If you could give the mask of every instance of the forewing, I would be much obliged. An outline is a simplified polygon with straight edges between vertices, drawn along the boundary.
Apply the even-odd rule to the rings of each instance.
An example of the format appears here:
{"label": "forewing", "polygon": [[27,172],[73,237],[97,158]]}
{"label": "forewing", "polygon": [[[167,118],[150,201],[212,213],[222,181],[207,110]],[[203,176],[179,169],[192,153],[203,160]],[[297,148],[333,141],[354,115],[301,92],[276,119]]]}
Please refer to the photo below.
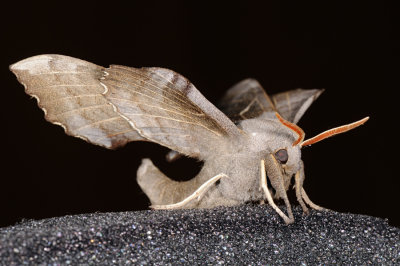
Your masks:
{"label": "forewing", "polygon": [[16,75],[18,79],[25,87],[26,93],[36,98],[39,106],[45,113],[45,118],[52,123],[62,126],[65,130],[67,134],[81,138],[89,142],[108,148],[115,148],[123,145],[130,141],[137,140],[144,140],[135,129],[133,129],[126,119],[121,116],[103,95],[105,89],[99,81],[103,74],[101,67],[85,61],[70,57],[59,55],[40,55],[23,60],[15,64],[10,66],[10,70]]}
{"label": "forewing", "polygon": [[160,68],[133,68],[114,65],[105,70],[106,74],[101,82],[108,90],[105,96],[142,136],[149,140],[160,144],[178,152],[193,157],[203,158],[205,154],[215,152],[223,140],[230,136],[236,136],[240,134],[238,128],[220,111],[207,100],[187,79],[171,70]]}
{"label": "forewing", "polygon": [[219,106],[223,111],[232,121],[236,122],[242,120],[253,118],[257,117],[264,113],[270,113],[272,114],[277,110],[269,97],[259,83],[259,82],[253,79],[245,79],[232,87],[228,90],[220,102]]}
{"label": "forewing", "polygon": [[310,106],[319,96],[323,91],[323,89],[314,89],[310,90],[298,89],[293,90],[281,93],[275,94],[271,97],[274,104],[280,115],[288,121],[296,124],[298,122],[305,112]]}

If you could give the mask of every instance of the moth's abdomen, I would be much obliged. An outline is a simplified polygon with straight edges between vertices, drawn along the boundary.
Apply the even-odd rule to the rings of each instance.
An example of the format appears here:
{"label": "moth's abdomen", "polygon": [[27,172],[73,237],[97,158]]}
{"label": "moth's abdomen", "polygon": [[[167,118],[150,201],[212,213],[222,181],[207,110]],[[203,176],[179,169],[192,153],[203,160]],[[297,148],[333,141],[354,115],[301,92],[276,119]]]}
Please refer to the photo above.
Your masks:
{"label": "moth's abdomen", "polygon": [[182,182],[175,181],[171,179],[166,176],[156,167],[154,165],[150,159],[143,159],[142,163],[138,169],[137,174],[137,181],[142,190],[143,190],[150,200],[152,205],[163,205],[172,204],[178,202],[182,200],[191,194],[201,185],[196,177],[188,181]]}

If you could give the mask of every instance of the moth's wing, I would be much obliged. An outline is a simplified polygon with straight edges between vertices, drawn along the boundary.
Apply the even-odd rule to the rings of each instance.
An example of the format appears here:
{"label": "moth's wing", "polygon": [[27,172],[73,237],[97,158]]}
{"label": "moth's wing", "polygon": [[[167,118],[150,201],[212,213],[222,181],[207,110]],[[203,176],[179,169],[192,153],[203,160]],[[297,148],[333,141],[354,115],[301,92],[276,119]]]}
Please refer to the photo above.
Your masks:
{"label": "moth's wing", "polygon": [[206,99],[187,79],[171,70],[160,68],[134,68],[114,65],[105,70],[105,74],[101,81],[107,91],[104,96],[129,122],[132,127],[142,136],[149,140],[160,144],[185,155],[204,159],[205,154],[213,153],[221,146],[221,141],[229,137],[238,137],[241,133],[232,121]]}
{"label": "moth's wing", "polygon": [[224,113],[235,122],[242,120],[261,116],[269,118],[275,118],[274,112],[277,112],[284,118],[290,122],[297,123],[312,103],[323,91],[317,89],[309,90],[297,89],[276,94],[269,97],[260,84],[255,79],[246,79],[231,87],[222,99],[219,106]]}
{"label": "moth's wing", "polygon": [[123,145],[130,141],[139,140],[145,140],[129,123],[126,118],[120,115],[104,96],[105,89],[98,80],[103,76],[102,67],[82,60],[66,56],[58,55],[39,55],[21,61],[10,66],[10,70],[16,75],[18,79],[25,87],[26,93],[36,98],[38,102],[39,107],[43,109],[47,120],[64,128],[67,134],[81,138],[91,143],[108,148],[115,148]]}
{"label": "moth's wing", "polygon": [[246,79],[234,85],[234,86],[229,89],[221,100],[219,104],[220,109],[233,121],[236,122],[243,120],[257,117],[265,113],[270,113],[272,114],[277,111],[272,101],[265,91],[259,83],[259,82],[253,79]]}
{"label": "moth's wing", "polygon": [[319,96],[324,90],[322,89],[314,89],[308,90],[300,89],[297,89],[275,94],[271,97],[274,104],[279,114],[288,121],[296,124],[301,118],[305,112],[310,106]]}

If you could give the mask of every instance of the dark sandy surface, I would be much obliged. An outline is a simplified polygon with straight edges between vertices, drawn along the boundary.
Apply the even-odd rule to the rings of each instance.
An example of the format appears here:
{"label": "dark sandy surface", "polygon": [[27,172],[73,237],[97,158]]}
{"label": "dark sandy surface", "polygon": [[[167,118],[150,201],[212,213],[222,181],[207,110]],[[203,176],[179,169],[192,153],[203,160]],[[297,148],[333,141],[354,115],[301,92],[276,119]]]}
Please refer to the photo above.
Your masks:
{"label": "dark sandy surface", "polygon": [[99,213],[60,217],[36,221],[29,221],[13,226],[0,229],[0,260],[2,265],[41,264],[116,264],[120,265],[129,264],[196,264],[288,264],[297,265],[330,264],[334,263],[363,265],[368,264],[400,265],[400,229],[388,225],[386,220],[360,215],[313,211],[307,216],[302,216],[301,209],[295,208],[295,223],[288,226],[267,206],[244,205],[239,207],[202,210],[145,211],[114,213]]}

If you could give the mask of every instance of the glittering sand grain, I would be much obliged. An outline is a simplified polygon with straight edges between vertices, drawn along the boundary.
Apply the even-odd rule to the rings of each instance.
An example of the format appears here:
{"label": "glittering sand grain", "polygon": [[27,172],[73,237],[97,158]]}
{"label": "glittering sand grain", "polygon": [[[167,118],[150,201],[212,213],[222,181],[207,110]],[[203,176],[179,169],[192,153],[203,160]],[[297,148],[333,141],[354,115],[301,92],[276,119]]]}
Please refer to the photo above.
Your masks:
{"label": "glittering sand grain", "polygon": [[293,265],[320,264],[353,264],[362,265],[369,264],[400,265],[400,229],[389,226],[385,220],[361,215],[311,211],[311,215],[303,216],[300,208],[294,208],[295,223],[287,226],[269,206],[244,205],[239,207],[197,210],[145,211],[114,213],[95,213],[24,222],[20,224],[0,229],[0,261],[2,265],[43,264],[93,264],[97,265],[112,264],[150,264],[154,265],[175,264],[228,264],[289,264]]}

